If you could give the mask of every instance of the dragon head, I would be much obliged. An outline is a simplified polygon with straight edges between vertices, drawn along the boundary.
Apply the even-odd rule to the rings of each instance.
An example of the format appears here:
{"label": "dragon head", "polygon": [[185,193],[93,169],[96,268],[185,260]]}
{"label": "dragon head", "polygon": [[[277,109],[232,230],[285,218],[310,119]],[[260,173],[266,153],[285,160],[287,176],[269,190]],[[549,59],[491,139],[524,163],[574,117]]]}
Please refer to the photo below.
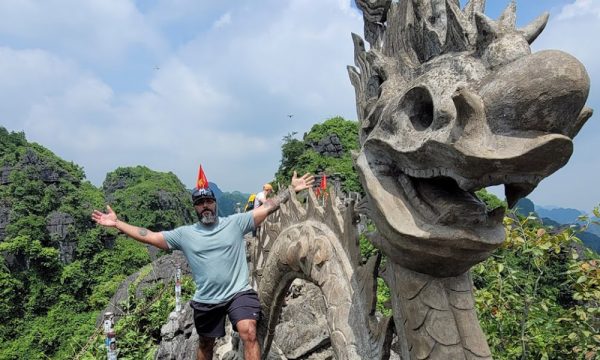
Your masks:
{"label": "dragon head", "polygon": [[478,189],[503,184],[509,207],[528,194],[545,178],[566,164],[573,151],[572,140],[593,112],[585,106],[589,88],[589,78],[583,65],[573,57],[560,51],[531,52],[530,45],[545,27],[549,15],[545,14],[524,28],[516,28],[516,7],[512,1],[496,22],[483,15],[484,0],[472,0],[461,10],[458,0],[356,0],[364,15],[366,40],[372,45],[368,51],[362,39],[353,33],[356,66],[348,69],[356,94],[357,110],[361,129],[359,134],[361,149],[356,158],[356,165],[369,202],[368,212],[381,235],[374,243],[393,261],[413,270],[438,276],[456,276],[485,258],[504,241],[503,209],[488,210],[475,194]]}

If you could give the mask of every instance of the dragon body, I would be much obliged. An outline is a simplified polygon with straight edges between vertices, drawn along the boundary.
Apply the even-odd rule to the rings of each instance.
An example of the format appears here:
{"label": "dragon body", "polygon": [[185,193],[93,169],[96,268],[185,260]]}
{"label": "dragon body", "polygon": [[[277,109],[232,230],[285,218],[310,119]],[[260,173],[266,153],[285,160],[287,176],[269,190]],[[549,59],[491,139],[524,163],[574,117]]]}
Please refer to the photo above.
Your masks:
{"label": "dragon body", "polygon": [[[355,164],[366,195],[363,202],[347,207],[345,215],[341,215],[332,195],[325,208],[318,206],[311,193],[305,208],[293,200],[271,219],[253,255],[257,286],[268,319],[259,326],[264,348],[269,347],[286,289],[294,278],[308,279],[320,287],[330,309],[327,316],[333,347],[339,359],[377,359],[389,357],[390,326],[393,322],[400,343],[402,359],[491,359],[491,353],[476,316],[469,268],[487,258],[504,241],[503,208],[490,210],[475,195],[475,191],[492,185],[504,185],[509,208],[536,188],[539,182],[566,164],[573,151],[572,140],[593,113],[586,105],[590,80],[582,63],[562,51],[531,52],[530,45],[544,28],[549,16],[545,14],[523,28],[516,28],[516,2],[511,2],[497,21],[484,16],[484,0],[470,0],[462,10],[458,0],[356,0],[364,16],[366,45],[362,38],[353,34],[356,67],[347,68],[356,93],[360,149],[355,155]],[[375,277],[379,271],[378,258],[361,265],[354,222],[359,213],[370,217],[378,231],[369,238],[388,260],[382,275],[392,292],[393,321],[374,317]]]}

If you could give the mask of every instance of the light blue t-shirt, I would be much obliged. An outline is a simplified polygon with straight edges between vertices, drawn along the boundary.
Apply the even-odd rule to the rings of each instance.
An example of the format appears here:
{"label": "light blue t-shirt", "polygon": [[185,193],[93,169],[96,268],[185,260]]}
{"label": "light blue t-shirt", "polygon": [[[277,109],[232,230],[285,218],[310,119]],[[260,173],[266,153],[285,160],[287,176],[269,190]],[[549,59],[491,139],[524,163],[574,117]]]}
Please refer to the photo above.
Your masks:
{"label": "light blue t-shirt", "polygon": [[243,236],[254,229],[254,222],[252,212],[245,212],[218,219],[217,223],[212,226],[207,226],[199,222],[193,225],[183,226],[170,231],[162,231],[165,239],[170,249],[183,251],[192,271],[196,285],[196,291],[192,300],[199,302],[213,304],[221,303],[229,300],[237,293],[251,288],[248,282],[248,267],[246,257],[245,244]]}

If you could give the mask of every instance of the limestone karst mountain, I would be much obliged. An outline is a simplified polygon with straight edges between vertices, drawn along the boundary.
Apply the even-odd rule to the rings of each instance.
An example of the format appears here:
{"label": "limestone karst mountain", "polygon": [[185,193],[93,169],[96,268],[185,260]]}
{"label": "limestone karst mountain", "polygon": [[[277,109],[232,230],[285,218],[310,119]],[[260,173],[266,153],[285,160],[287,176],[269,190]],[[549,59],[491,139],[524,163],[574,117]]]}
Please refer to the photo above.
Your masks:
{"label": "limestone karst mountain", "polygon": [[82,167],[61,159],[41,145],[28,142],[24,133],[11,133],[0,126],[0,250],[2,254],[0,270],[0,338],[0,358],[71,358],[73,351],[93,332],[95,316],[106,304],[123,279],[150,261],[151,257],[146,248],[112,231],[98,228],[89,218],[93,209],[101,209],[109,201],[122,218],[156,230],[177,226],[194,220],[188,192],[173,173],[159,173],[143,167],[121,168],[108,174],[102,190],[87,182]]}

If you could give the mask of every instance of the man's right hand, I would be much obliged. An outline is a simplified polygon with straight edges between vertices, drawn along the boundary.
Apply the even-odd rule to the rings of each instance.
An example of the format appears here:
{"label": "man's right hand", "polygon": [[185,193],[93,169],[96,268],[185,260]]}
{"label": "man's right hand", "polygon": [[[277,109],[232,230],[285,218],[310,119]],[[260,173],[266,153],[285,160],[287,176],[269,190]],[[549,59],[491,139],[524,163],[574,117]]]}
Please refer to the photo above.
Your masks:
{"label": "man's right hand", "polygon": [[96,222],[97,224],[108,227],[113,227],[130,237],[140,242],[152,245],[161,249],[168,250],[169,248],[162,232],[154,232],[147,229],[131,225],[119,220],[116,214],[108,204],[106,208],[106,214],[96,210],[92,213],[92,220]]}
{"label": "man's right hand", "polygon": [[96,210],[92,213],[92,220],[98,224],[104,226],[111,227],[115,227],[118,219],[116,214],[112,208],[108,204],[106,207],[106,214]]}

